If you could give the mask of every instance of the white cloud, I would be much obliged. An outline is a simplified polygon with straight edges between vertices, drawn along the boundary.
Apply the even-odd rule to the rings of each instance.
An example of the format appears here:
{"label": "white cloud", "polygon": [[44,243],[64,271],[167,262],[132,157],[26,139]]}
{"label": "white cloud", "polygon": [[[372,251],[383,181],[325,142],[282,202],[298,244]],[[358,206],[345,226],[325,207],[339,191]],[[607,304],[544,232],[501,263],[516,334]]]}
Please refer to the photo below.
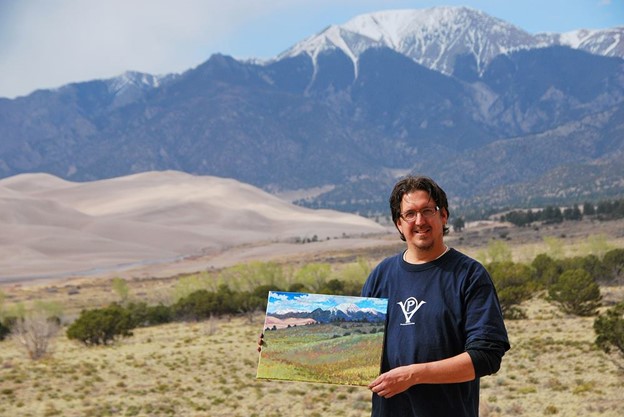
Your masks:
{"label": "white cloud", "polygon": [[[255,0],[240,0],[225,2],[218,0],[109,0],[103,1],[87,0],[33,0],[14,2],[2,11],[11,15],[3,18],[0,33],[0,73],[0,95],[9,96],[28,93],[35,87],[47,88],[59,86],[67,82],[115,76],[127,70],[137,70],[156,74],[182,71],[203,62],[212,53],[220,51],[226,37],[262,14],[269,12],[262,2]],[[281,7],[287,0],[269,1],[273,10]]]}

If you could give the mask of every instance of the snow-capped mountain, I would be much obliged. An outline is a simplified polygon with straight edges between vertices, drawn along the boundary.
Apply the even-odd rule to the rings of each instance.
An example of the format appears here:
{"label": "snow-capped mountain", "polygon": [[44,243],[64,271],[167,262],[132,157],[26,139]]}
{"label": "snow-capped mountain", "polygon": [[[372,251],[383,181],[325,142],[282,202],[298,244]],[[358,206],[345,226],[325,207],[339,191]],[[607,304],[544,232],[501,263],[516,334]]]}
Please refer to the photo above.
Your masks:
{"label": "snow-capped mountain", "polygon": [[494,18],[480,11],[465,7],[436,7],[436,8],[412,10],[392,10],[360,15],[341,25],[331,26],[320,33],[304,40],[280,55],[278,59],[297,56],[302,53],[306,53],[316,60],[319,54],[332,49],[339,49],[352,59],[356,67],[360,54],[370,48],[384,46],[409,57],[419,64],[446,74],[452,74],[455,56],[469,54],[475,57],[478,67],[481,71],[496,55],[519,49],[539,46],[539,41],[525,31],[499,19]]}
{"label": "snow-capped mountain", "polygon": [[361,309],[356,305],[352,303],[344,303],[337,306],[330,309],[330,310],[333,314],[337,314],[341,312],[348,315],[351,314],[361,311]]}
{"label": "snow-capped mountain", "polygon": [[385,314],[379,312],[373,309],[362,309],[354,304],[343,304],[327,309],[318,308],[311,312],[278,312],[271,314],[271,317],[283,320],[290,318],[310,318],[319,323],[328,323],[338,321],[357,321],[380,322],[385,321]]}
{"label": "snow-capped mountain", "polygon": [[599,30],[590,30],[584,29],[568,32],[562,34],[550,33],[539,34],[535,37],[546,45],[560,45],[582,50],[597,55],[616,57],[624,58],[624,26],[615,28]]}
{"label": "snow-capped mountain", "polygon": [[170,78],[167,76],[159,76],[132,71],[128,71],[119,76],[106,81],[110,92],[114,94],[119,95],[134,89],[145,90],[159,87],[163,81]]}
{"label": "snow-capped mountain", "polygon": [[334,50],[341,50],[353,61],[356,78],[360,54],[371,48],[387,47],[430,69],[449,75],[453,73],[457,56],[473,56],[479,75],[496,56],[520,50],[557,45],[562,45],[585,50],[599,55],[624,57],[624,28],[592,31],[582,30],[561,35],[553,34],[533,35],[511,24],[469,7],[436,7],[428,9],[408,10],[392,10],[360,15],[341,25],[332,25],[321,32],[298,43],[278,56],[276,60],[308,54],[316,64],[319,55]]}

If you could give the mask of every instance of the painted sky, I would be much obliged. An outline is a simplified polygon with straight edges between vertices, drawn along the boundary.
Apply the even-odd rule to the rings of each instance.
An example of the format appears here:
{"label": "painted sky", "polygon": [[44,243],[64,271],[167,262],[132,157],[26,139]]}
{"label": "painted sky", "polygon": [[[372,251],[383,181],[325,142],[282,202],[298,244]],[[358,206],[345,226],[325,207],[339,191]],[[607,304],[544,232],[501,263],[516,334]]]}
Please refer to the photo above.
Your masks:
{"label": "painted sky", "polygon": [[14,98],[41,88],[54,88],[67,83],[114,77],[128,70],[157,74],[178,73],[199,65],[216,52],[240,58],[271,58],[303,39],[319,32],[330,24],[342,24],[358,14],[391,9],[415,9],[446,5],[469,6],[509,22],[531,33],[546,32],[564,32],[579,29],[600,29],[624,25],[624,0],[527,0],[519,1],[497,0],[434,1],[420,0],[235,0],[66,0],[0,0],[0,97]]}
{"label": "painted sky", "polygon": [[318,308],[326,310],[333,307],[343,304],[354,304],[361,309],[373,309],[383,314],[386,314],[387,306],[387,299],[381,299],[357,297],[312,294],[286,292],[269,292],[269,303],[267,311],[268,314],[280,313],[293,311],[300,312],[311,312]]}

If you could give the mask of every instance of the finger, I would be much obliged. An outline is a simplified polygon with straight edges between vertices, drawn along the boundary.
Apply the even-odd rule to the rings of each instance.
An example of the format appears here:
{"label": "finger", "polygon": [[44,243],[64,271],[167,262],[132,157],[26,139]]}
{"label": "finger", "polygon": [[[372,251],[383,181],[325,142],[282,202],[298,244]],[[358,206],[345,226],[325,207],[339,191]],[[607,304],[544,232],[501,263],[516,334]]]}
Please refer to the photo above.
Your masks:
{"label": "finger", "polygon": [[368,388],[372,390],[375,387],[379,386],[381,383],[381,377],[377,377],[376,379],[371,382],[368,386]]}
{"label": "finger", "polygon": [[392,397],[396,394],[390,391],[387,392],[384,392],[383,397],[387,399]]}
{"label": "finger", "polygon": [[262,351],[262,347],[265,343],[263,339],[264,335],[265,334],[261,333],[258,338],[257,343],[257,351],[260,352]]}

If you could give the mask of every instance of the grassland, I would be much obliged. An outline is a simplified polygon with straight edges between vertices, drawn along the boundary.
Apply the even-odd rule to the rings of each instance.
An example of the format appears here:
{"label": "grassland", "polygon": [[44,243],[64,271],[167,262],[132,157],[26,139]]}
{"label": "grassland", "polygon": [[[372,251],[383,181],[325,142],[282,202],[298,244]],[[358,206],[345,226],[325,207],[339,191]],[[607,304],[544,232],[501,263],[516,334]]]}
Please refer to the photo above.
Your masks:
{"label": "grassland", "polygon": [[[237,317],[193,323],[176,323],[135,330],[132,337],[123,339],[111,346],[87,348],[66,338],[62,332],[55,340],[50,357],[32,362],[21,348],[10,339],[0,342],[0,416],[77,416],[185,416],[272,417],[293,416],[322,417],[329,416],[362,417],[370,415],[370,392],[364,387],[256,379],[258,356],[255,342],[263,327],[263,314],[259,313],[252,317]],[[624,416],[624,371],[621,360],[597,349],[594,344],[593,319],[566,315],[537,295],[521,307],[527,312],[527,319],[507,321],[512,349],[506,354],[500,372],[481,380],[481,417],[523,416],[528,417],[548,416],[619,417]],[[50,300],[62,303],[68,321],[82,308],[104,305],[116,298],[109,280],[85,279],[71,281],[4,287],[8,303],[38,300]],[[179,277],[163,279],[138,278],[129,282],[133,297],[154,301],[164,300]],[[551,229],[552,235],[567,243],[560,248],[567,254],[583,253],[591,224],[571,230]],[[542,238],[534,237],[532,229],[507,233],[504,240],[514,246],[514,256],[541,251]],[[387,253],[370,251],[356,253],[347,250],[330,256],[337,262],[367,255],[373,263]],[[479,235],[477,240],[464,238],[463,243],[481,241],[483,245],[464,248],[457,241],[451,244],[473,255],[487,247],[487,243],[499,235],[498,231],[492,236]],[[609,224],[601,232],[607,236],[609,245],[623,246],[621,225]],[[623,287],[606,287],[602,289],[606,303],[624,299]],[[314,258],[322,262],[328,258]]]}
{"label": "grassland", "polygon": [[[46,359],[34,363],[11,341],[0,342],[0,416],[186,416],[367,416],[370,412],[370,395],[367,388],[314,383],[256,380],[258,357],[255,340],[262,329],[262,316],[258,315],[252,323],[242,317],[186,324],[180,323],[136,330],[134,336],[120,341],[113,346],[88,348],[59,336],[55,342],[53,354]],[[565,316],[539,297],[525,305],[529,319],[507,322],[512,348],[504,358],[502,369],[497,374],[482,379],[481,416],[541,416],[548,415],[621,417],[624,413],[621,396],[624,385],[624,373],[611,358],[594,347],[593,319]]]}

